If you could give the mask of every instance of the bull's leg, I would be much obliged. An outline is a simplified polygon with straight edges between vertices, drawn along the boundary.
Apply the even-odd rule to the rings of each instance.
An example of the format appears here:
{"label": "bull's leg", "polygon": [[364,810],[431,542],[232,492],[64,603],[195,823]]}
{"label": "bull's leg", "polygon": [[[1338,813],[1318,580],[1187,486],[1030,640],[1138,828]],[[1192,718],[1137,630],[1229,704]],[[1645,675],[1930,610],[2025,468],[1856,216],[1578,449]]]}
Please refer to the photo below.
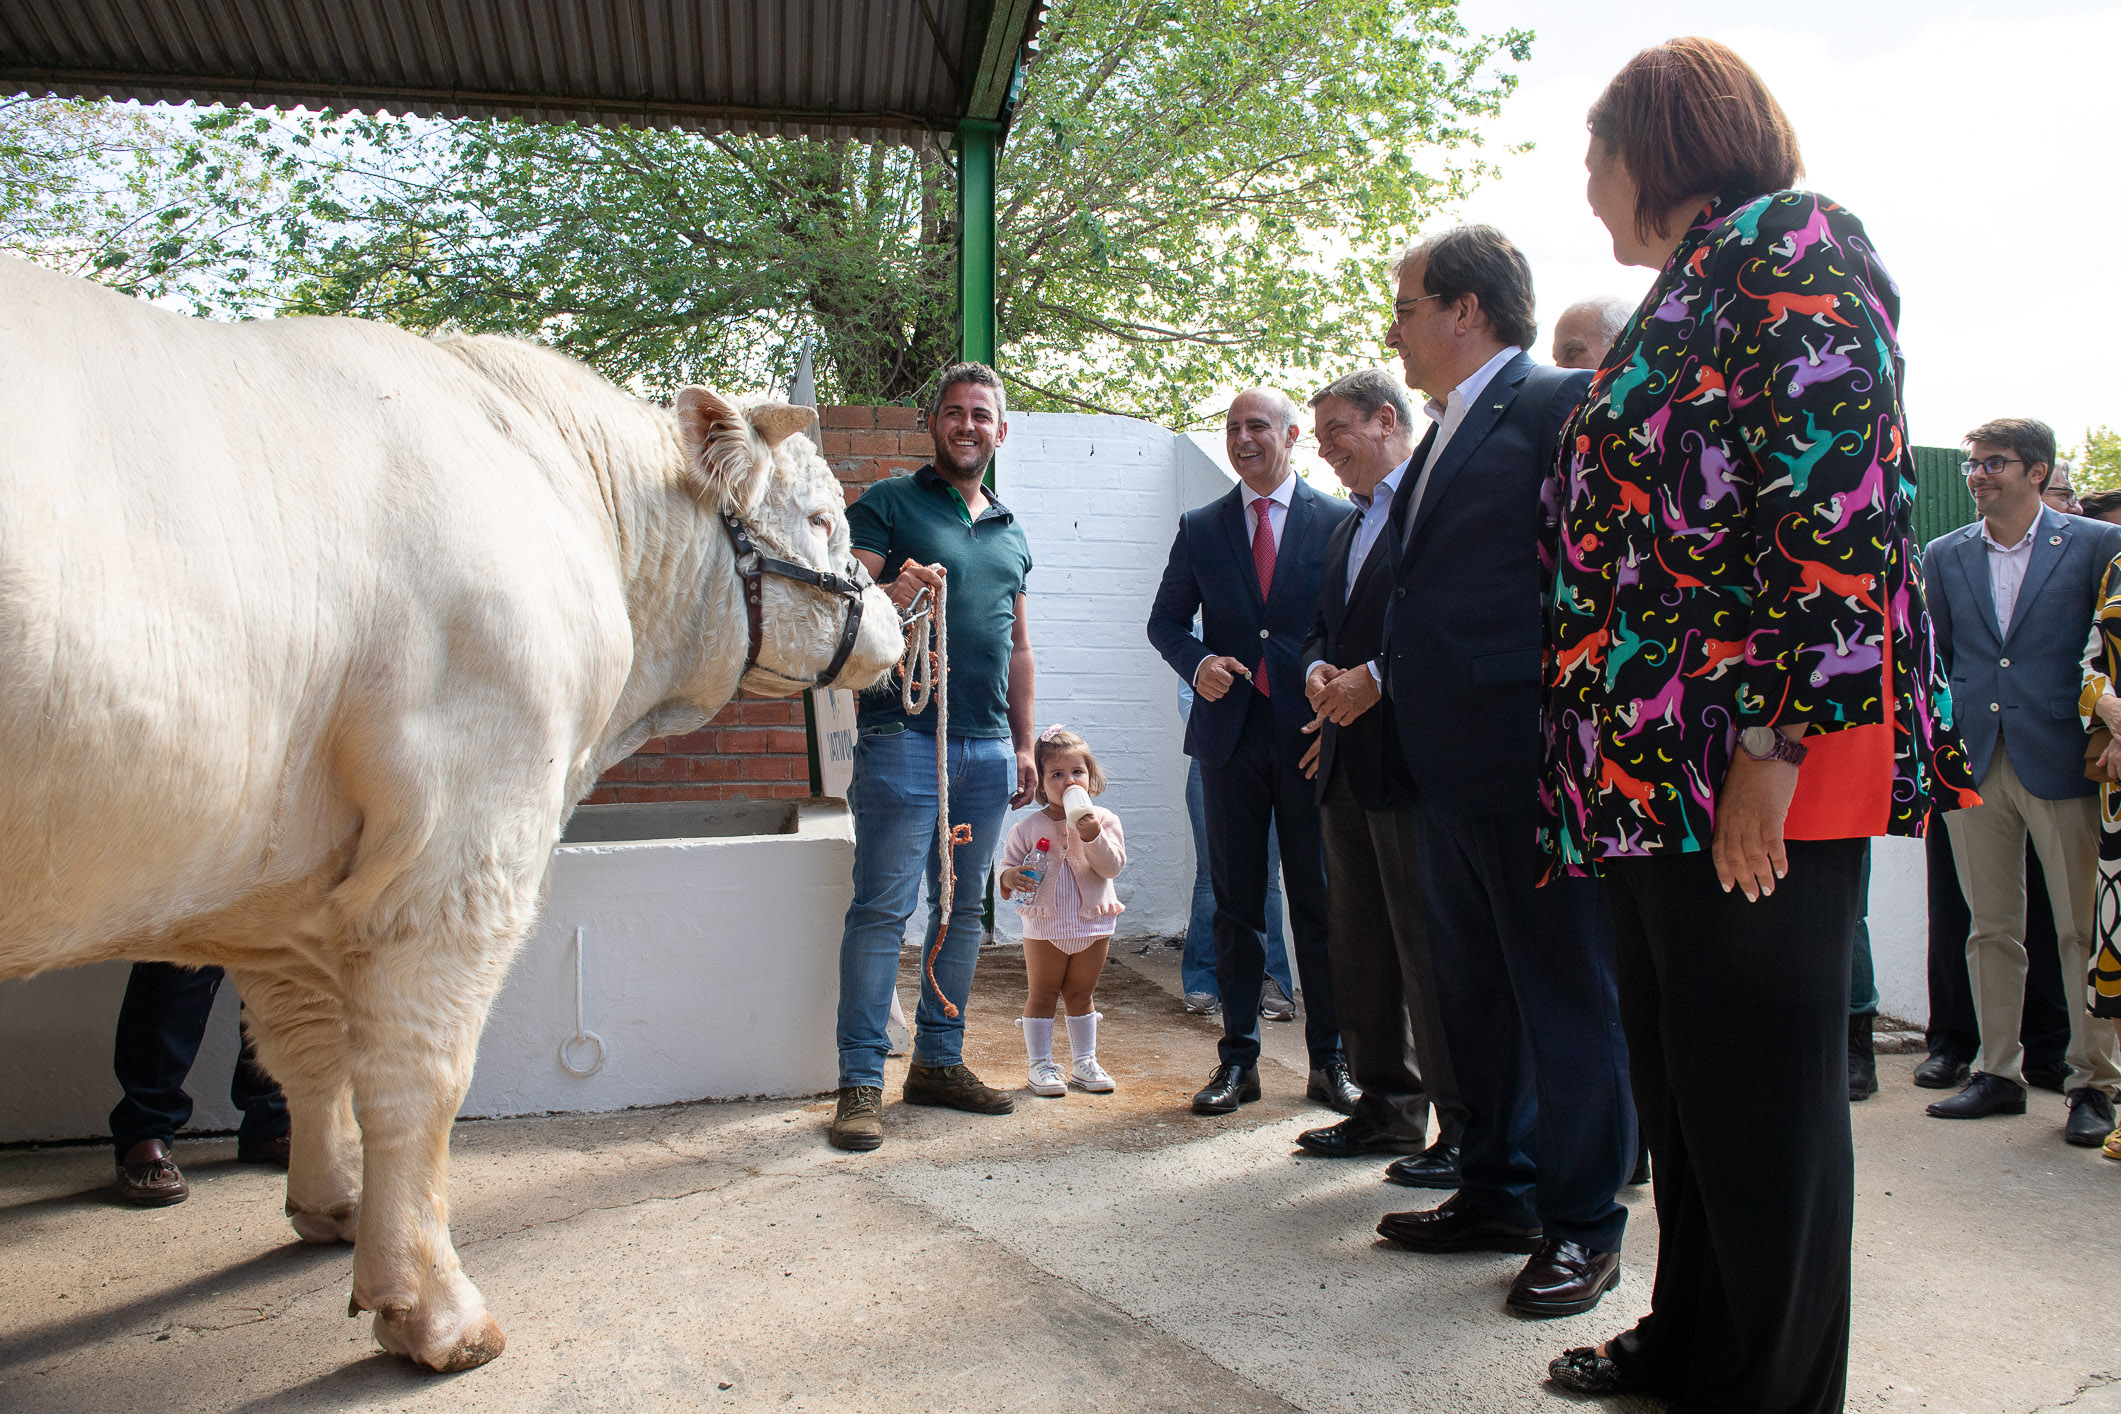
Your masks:
{"label": "bull's leg", "polygon": [[354,1117],[343,1008],[322,973],[235,973],[231,976],[245,1002],[247,1024],[261,1063],[283,1090],[289,1106],[291,1150],[286,1210],[298,1235],[307,1243],[354,1241],[361,1187],[361,1134]]}
{"label": "bull's leg", "polygon": [[408,938],[363,952],[348,964],[346,991],[351,1065],[364,1138],[364,1192],[355,1257],[352,1309],[375,1311],[374,1336],[384,1348],[445,1372],[472,1368],[501,1354],[505,1340],[477,1290],[462,1272],[448,1234],[448,1148],[451,1126],[471,1077],[479,1034],[507,966],[507,949],[493,944]]}

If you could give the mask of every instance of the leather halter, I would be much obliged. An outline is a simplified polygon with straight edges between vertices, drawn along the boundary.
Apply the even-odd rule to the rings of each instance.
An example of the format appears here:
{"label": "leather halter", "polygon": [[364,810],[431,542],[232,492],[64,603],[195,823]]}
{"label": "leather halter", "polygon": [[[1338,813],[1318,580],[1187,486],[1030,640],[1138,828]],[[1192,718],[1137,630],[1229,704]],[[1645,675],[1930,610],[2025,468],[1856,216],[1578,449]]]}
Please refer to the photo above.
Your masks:
{"label": "leather halter", "polygon": [[[833,658],[810,685],[825,688],[841,672],[856,645],[862,620],[864,591],[873,581],[857,560],[853,576],[829,573],[765,554],[753,540],[747,527],[738,516],[724,512],[721,517],[736,558],[736,567],[743,582],[748,634],[748,643],[745,672],[757,666],[763,638],[763,577],[768,574],[802,583],[847,601],[847,615]],[[789,681],[802,681],[772,669],[761,669]]]}

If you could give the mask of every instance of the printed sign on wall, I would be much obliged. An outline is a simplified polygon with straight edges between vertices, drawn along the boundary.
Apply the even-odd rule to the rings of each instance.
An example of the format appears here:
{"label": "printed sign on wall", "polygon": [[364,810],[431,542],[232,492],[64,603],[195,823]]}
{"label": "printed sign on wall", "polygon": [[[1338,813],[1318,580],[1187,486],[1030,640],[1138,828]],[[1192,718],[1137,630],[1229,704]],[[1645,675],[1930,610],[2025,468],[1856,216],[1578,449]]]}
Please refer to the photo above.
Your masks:
{"label": "printed sign on wall", "polygon": [[844,799],[851,783],[857,727],[856,693],[845,689],[811,689],[816,750],[823,796]]}

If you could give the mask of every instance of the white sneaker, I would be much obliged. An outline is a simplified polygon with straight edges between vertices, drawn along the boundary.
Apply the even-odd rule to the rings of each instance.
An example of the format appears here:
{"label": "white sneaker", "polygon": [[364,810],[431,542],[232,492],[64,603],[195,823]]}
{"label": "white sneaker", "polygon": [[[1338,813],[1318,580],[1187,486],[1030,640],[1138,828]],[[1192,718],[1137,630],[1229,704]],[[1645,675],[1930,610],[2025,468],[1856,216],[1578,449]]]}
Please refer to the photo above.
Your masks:
{"label": "white sneaker", "polygon": [[1035,1096],[1056,1097],[1064,1095],[1067,1087],[1059,1067],[1050,1059],[1032,1063],[1028,1076],[1029,1089]]}
{"label": "white sneaker", "polygon": [[1087,1091],[1095,1093],[1109,1093],[1115,1090],[1115,1083],[1110,1075],[1100,1066],[1095,1056],[1074,1060],[1068,1078],[1069,1082]]}

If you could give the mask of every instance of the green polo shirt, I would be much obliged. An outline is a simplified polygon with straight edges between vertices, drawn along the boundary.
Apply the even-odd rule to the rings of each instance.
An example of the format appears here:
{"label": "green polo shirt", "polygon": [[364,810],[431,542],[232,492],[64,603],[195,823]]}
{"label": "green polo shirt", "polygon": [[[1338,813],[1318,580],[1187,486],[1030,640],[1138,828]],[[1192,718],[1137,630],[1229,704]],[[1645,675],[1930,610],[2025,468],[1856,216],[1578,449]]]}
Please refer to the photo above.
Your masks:
{"label": "green polo shirt", "polygon": [[[852,548],[882,556],[881,582],[893,580],[907,561],[946,566],[950,729],[953,738],[1010,738],[1007,708],[1008,667],[1012,649],[1016,596],[1025,592],[1032,561],[1027,541],[1012,512],[989,493],[986,509],[974,520],[958,492],[929,464],[912,474],[874,482],[846,512]],[[935,730],[934,706],[911,718],[903,710],[896,673],[881,688],[862,695],[858,720],[862,730],[897,723],[932,734]]]}

